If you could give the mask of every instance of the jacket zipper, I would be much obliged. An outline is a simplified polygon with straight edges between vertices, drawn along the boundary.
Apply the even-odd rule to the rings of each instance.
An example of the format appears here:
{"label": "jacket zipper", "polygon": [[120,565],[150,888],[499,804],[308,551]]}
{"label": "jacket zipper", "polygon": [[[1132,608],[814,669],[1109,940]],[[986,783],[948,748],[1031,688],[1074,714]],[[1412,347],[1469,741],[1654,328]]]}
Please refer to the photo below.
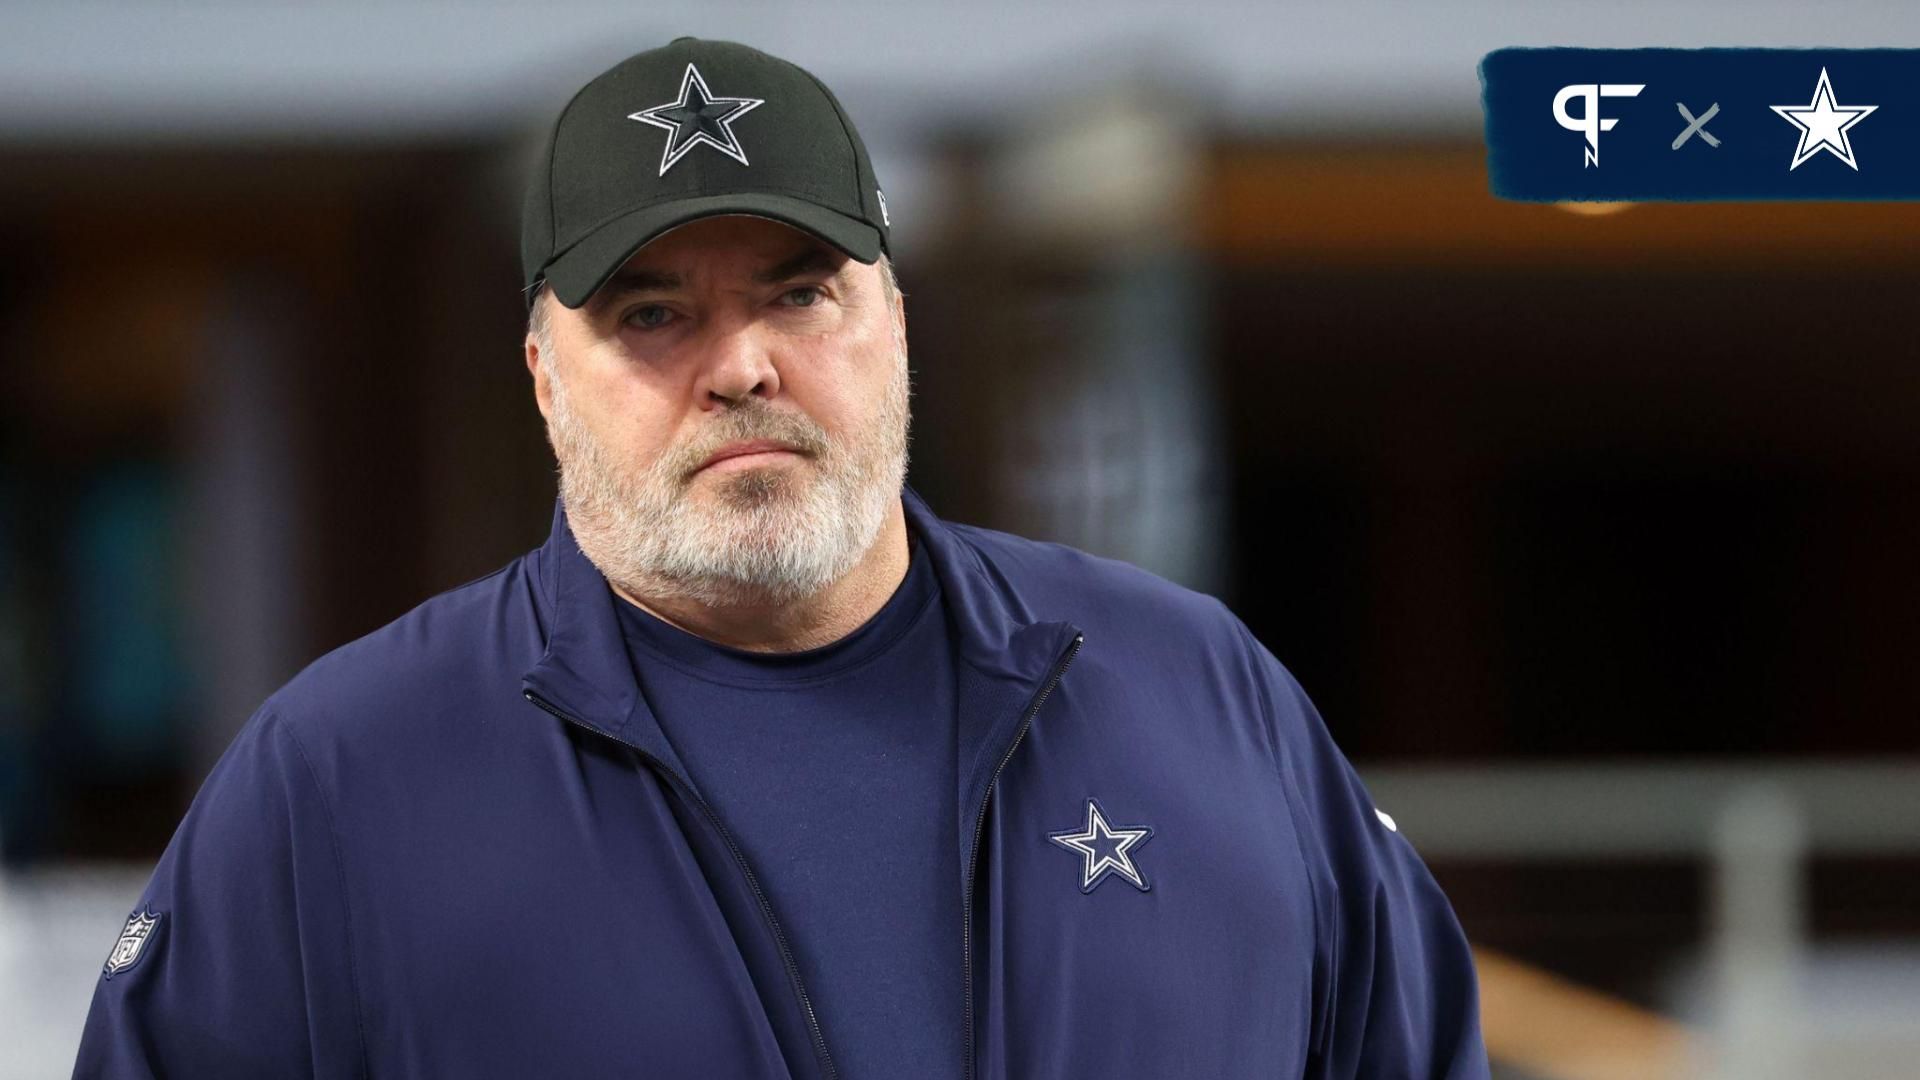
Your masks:
{"label": "jacket zipper", "polygon": [[975,1038],[974,1034],[971,927],[973,908],[974,878],[986,811],[998,778],[1026,733],[1039,709],[1062,677],[1079,650],[1085,634],[1077,634],[1070,646],[1057,662],[1048,680],[1033,700],[1007,749],[993,771],[975,821],[963,889],[963,933],[965,1006],[964,1011],[964,1029],[966,1034],[965,1079],[975,1080]]}
{"label": "jacket zipper", "polygon": [[658,774],[666,777],[680,795],[699,809],[722,838],[746,881],[775,940],[792,986],[807,1019],[815,1051],[826,1080],[837,1080],[837,1071],[828,1051],[822,1030],[787,939],[773,911],[770,901],[758,883],[738,844],[708,804],[684,784],[676,772],[647,751],[635,744],[607,733],[570,716],[531,691],[524,691],[528,700],[555,717],[605,738],[610,738],[632,749]]}

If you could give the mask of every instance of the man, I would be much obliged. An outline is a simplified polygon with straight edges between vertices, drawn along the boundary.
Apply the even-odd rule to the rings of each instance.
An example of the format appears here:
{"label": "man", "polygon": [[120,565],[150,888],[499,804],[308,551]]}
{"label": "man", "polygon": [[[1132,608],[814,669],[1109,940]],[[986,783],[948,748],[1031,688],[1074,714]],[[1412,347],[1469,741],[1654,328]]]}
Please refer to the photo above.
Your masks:
{"label": "man", "polygon": [[528,198],[523,250],[531,317],[525,357],[560,467],[561,496],[546,545],[321,659],[266,701],[207,780],[105,963],[76,1066],[79,1076],[809,1077],[1485,1077],[1470,954],[1450,909],[1408,842],[1377,812],[1297,683],[1222,604],[1124,564],[938,518],[905,482],[909,404],[904,304],[888,260],[890,218],[861,140],[827,88],[793,65],[734,43],[685,38],[627,60],[588,84],[560,116]]}

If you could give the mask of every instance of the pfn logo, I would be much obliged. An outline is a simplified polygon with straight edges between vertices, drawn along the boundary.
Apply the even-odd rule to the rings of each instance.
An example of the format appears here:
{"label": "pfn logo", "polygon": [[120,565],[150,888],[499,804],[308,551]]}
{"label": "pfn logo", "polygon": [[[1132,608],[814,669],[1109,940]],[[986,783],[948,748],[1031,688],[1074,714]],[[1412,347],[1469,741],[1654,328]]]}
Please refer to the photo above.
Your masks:
{"label": "pfn logo", "polygon": [[[1584,133],[1588,145],[1584,153],[1583,167],[1597,167],[1599,138],[1600,132],[1613,130],[1619,118],[1600,118],[1600,99],[1604,97],[1636,97],[1644,88],[1644,84],[1573,84],[1562,87],[1555,96],[1553,103],[1553,116],[1564,129]],[[1567,105],[1575,97],[1584,99],[1583,114],[1577,117],[1569,114]]]}

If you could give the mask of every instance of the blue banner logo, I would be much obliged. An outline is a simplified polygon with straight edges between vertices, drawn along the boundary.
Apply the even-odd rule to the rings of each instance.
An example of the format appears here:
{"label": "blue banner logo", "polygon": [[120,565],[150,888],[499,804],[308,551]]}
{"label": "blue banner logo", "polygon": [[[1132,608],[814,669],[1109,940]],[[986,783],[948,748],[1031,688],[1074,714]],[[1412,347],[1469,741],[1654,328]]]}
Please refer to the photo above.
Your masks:
{"label": "blue banner logo", "polygon": [[1488,54],[1480,64],[1490,184],[1496,196],[1523,201],[1774,200],[1920,200],[1920,49],[1631,49],[1507,48]]}

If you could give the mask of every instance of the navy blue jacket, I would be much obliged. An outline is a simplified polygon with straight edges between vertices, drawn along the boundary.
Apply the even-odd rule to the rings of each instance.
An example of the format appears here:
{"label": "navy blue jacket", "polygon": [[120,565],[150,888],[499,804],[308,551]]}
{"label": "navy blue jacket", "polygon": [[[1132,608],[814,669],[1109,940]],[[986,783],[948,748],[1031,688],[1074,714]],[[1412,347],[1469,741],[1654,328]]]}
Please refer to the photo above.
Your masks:
{"label": "navy blue jacket", "polygon": [[[103,969],[76,1062],[81,1077],[835,1077],[832,1023],[809,999],[776,916],[738,848],[693,790],[650,710],[616,624],[618,599],[576,545],[558,505],[550,540],[491,575],[431,599],[395,622],[318,660],[262,704],[204,783]],[[959,837],[950,838],[970,897],[953,948],[964,949],[971,1078],[1485,1078],[1471,955],[1450,907],[1406,839],[1376,809],[1299,685],[1223,604],[1118,561],[937,518],[909,486],[902,500],[945,589],[957,655]],[[1095,803],[1109,827],[1074,847]]]}

